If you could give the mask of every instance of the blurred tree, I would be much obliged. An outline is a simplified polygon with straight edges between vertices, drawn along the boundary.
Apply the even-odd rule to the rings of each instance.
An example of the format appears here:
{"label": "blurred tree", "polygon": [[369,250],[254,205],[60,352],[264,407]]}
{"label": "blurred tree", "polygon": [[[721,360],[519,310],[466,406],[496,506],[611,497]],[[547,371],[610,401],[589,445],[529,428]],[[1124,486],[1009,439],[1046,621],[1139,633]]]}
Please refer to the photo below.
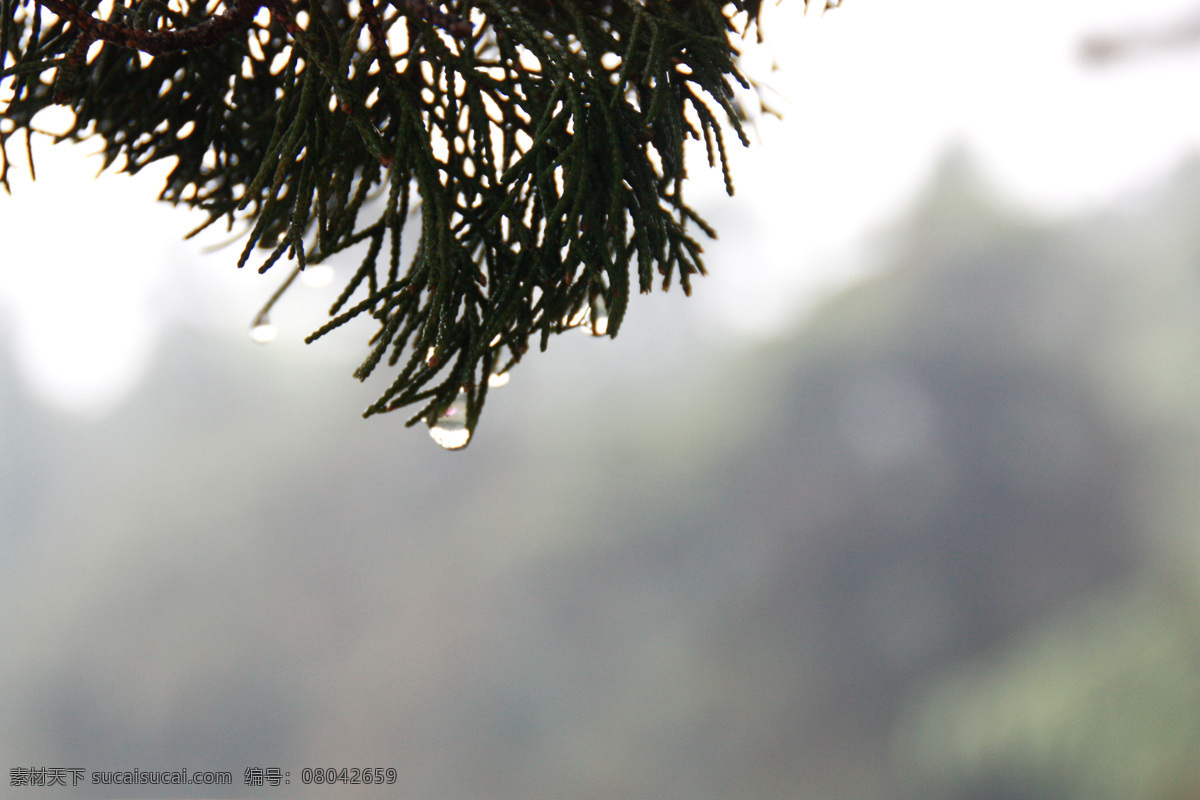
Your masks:
{"label": "blurred tree", "polygon": [[[361,244],[365,255],[311,341],[359,315],[372,315],[379,324],[356,376],[364,380],[384,358],[400,373],[365,415],[417,405],[409,424],[427,420],[443,447],[464,447],[480,415],[489,383],[519,360],[535,337],[544,350],[551,334],[586,323],[595,335],[616,335],[626,308],[635,264],[639,291],[650,291],[657,271],[664,290],[677,278],[685,293],[704,264],[689,226],[716,235],[683,200],[685,139],[704,139],[710,164],[720,164],[732,193],[722,129],[726,123],[746,142],[733,84],[751,88],[736,66],[737,44],[757,23],[762,0],[451,0],[440,6],[424,0],[1,0],[0,181],[8,189],[8,139],[22,132],[28,140],[37,112],[56,103],[71,107],[74,122],[57,140],[102,137],[105,162],[132,174],[156,160],[175,159],[160,199],[205,210],[211,223],[245,220],[250,232],[238,266],[246,264],[256,246],[270,251],[258,269],[263,273],[286,256],[296,266],[255,322],[265,324],[270,307],[304,268]],[[419,238],[401,270],[401,240],[409,213],[420,218]]]}
{"label": "blurred tree", "polygon": [[1067,609],[1030,628],[998,652],[948,671],[918,695],[896,736],[903,764],[914,773],[920,797],[978,797],[983,786],[992,786],[996,797],[1031,797],[1168,800],[1194,796],[1200,777],[1194,755],[1200,744],[1200,725],[1194,713],[1200,681],[1196,651],[1200,636],[1195,620],[1195,586],[1163,579],[1161,574],[1148,572],[1089,601]]}

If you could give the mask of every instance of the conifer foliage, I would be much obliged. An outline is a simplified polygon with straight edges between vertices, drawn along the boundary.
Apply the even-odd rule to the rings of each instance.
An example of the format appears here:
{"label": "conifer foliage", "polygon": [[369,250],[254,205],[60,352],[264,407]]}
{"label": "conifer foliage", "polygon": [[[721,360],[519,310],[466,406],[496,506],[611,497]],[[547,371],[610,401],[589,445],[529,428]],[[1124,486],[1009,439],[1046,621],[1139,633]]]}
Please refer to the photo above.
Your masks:
{"label": "conifer foliage", "polygon": [[506,372],[528,349],[593,314],[608,313],[594,333],[617,334],[635,275],[638,291],[678,281],[685,292],[704,269],[694,232],[714,233],[683,200],[685,138],[702,139],[731,192],[723,128],[745,140],[734,84],[748,85],[736,66],[737,40],[756,27],[761,0],[447,0],[210,0],[0,0],[0,182],[8,189],[10,138],[29,135],[37,111],[61,103],[73,110],[73,128],[59,139],[102,138],[105,163],[133,173],[162,158],[175,162],[160,198],[204,210],[209,224],[245,225],[250,234],[239,261],[265,272],[283,260],[300,270],[354,248],[354,271],[314,339],[363,314],[378,322],[365,360],[354,374],[363,380],[385,362],[396,375],[366,415],[410,407],[409,425],[458,412],[468,439],[484,403],[491,376]]}

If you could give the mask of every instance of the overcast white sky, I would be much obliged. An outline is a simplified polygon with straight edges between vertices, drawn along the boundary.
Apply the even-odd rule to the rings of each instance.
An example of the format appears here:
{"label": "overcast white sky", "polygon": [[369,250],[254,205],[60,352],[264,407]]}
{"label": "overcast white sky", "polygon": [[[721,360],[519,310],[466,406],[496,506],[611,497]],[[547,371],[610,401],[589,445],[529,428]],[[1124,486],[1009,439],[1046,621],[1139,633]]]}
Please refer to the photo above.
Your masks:
{"label": "overcast white sky", "polygon": [[[721,241],[707,248],[712,275],[697,287],[696,308],[723,331],[762,338],[789,327],[815,299],[863,271],[861,238],[896,217],[921,187],[947,146],[958,145],[977,158],[986,177],[1010,202],[1052,217],[1080,213],[1154,184],[1200,145],[1200,116],[1193,99],[1200,88],[1200,45],[1147,55],[1098,70],[1080,62],[1079,49],[1083,36],[1169,28],[1200,19],[1200,0],[845,0],[841,8],[805,19],[801,0],[786,0],[763,14],[768,45],[747,48],[747,70],[774,88],[785,120],[762,119],[754,148],[735,153],[736,198],[722,201],[719,177],[696,169],[693,203],[721,221]],[[93,178],[99,166],[91,145],[49,147],[38,148],[38,183],[16,176],[13,197],[0,195],[0,346],[12,347],[24,381],[34,395],[64,410],[90,416],[117,405],[144,374],[162,330],[185,321],[243,336],[254,311],[282,277],[235,272],[231,250],[201,258],[196,244],[179,241],[196,220],[185,211],[154,203],[163,171]],[[315,317],[282,335],[297,339],[321,321]]]}

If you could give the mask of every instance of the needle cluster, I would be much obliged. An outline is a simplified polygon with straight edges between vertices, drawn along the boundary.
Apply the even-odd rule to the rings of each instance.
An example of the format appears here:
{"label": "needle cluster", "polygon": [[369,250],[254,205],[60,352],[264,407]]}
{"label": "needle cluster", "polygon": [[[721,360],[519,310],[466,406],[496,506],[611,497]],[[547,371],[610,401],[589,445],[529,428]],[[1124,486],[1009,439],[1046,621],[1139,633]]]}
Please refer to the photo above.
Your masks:
{"label": "needle cluster", "polygon": [[746,142],[733,86],[749,86],[736,67],[737,43],[756,24],[761,0],[448,0],[220,0],[0,0],[0,181],[7,189],[9,137],[30,132],[37,112],[56,103],[71,107],[74,125],[59,139],[101,138],[105,163],[133,173],[158,160],[174,163],[160,198],[204,210],[208,219],[196,232],[218,222],[250,229],[239,263],[266,272],[283,260],[299,270],[353,250],[354,265],[326,323],[309,342],[362,315],[376,320],[365,360],[355,373],[361,380],[386,363],[395,377],[366,415],[410,407],[410,423],[435,420],[465,394],[467,430],[476,427],[491,375],[509,369],[535,340],[542,349],[592,305],[608,310],[608,336],[618,333],[633,284],[642,292],[677,281],[685,292],[704,269],[695,233],[715,234],[683,200],[685,139],[699,139],[729,181],[724,130]]}

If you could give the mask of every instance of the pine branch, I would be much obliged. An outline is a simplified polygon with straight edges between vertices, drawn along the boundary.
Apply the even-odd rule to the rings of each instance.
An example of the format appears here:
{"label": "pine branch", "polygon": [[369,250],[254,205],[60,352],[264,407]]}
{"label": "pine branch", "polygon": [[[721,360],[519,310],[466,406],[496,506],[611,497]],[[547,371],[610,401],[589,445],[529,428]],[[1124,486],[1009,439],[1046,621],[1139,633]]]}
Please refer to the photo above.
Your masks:
{"label": "pine branch", "polygon": [[[378,326],[356,375],[363,381],[383,365],[399,371],[366,415],[410,407],[410,422],[455,423],[463,445],[475,427],[493,374],[516,365],[534,340],[543,350],[552,336],[589,319],[593,333],[616,336],[627,308],[634,271],[640,292],[678,280],[686,293],[704,268],[694,232],[716,235],[683,200],[685,139],[701,140],[733,192],[724,139],[727,129],[746,141],[733,89],[750,86],[737,69],[737,40],[756,26],[760,0],[454,0],[226,0],[223,6],[195,0],[35,0],[0,0],[1,96],[0,181],[7,190],[8,138],[21,131],[28,136],[36,112],[58,102],[71,106],[75,123],[60,139],[102,138],[104,161],[133,174],[154,161],[176,159],[160,198],[205,210],[207,222],[250,227],[239,266],[253,262],[263,273],[287,259],[299,270],[365,247],[365,254],[311,342],[355,318],[371,317]],[[410,218],[420,226],[415,243],[403,239]]]}

